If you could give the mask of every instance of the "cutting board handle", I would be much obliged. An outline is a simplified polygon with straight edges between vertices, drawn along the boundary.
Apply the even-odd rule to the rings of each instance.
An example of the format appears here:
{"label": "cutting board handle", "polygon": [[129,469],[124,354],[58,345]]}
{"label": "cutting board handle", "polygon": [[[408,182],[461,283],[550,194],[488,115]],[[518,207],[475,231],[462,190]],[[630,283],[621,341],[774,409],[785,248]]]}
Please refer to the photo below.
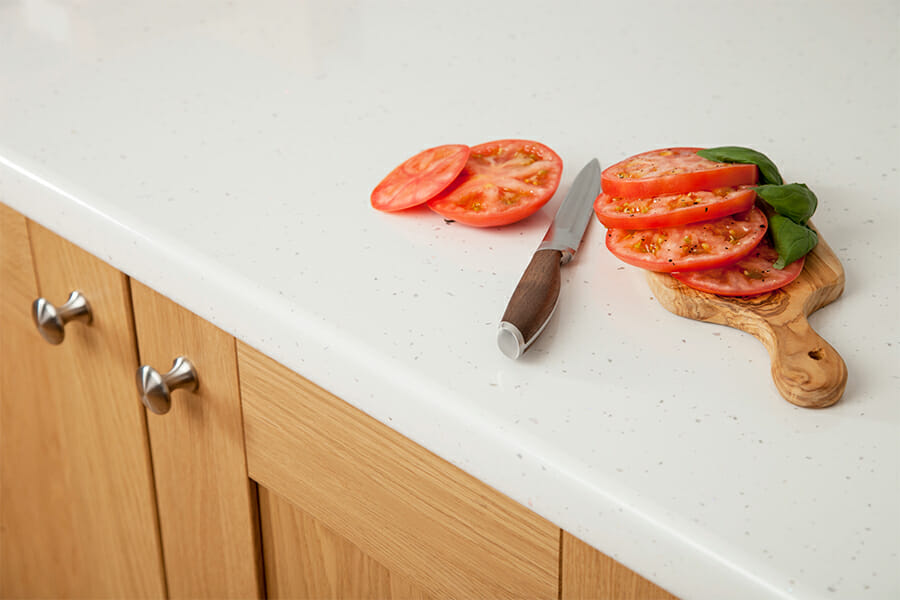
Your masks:
{"label": "cutting board handle", "polygon": [[847,368],[840,354],[811,327],[805,315],[799,311],[791,315],[782,314],[766,323],[772,335],[759,335],[769,351],[772,365],[771,372],[775,385],[784,398],[796,405],[809,408],[820,408],[832,405],[841,398],[847,381]]}
{"label": "cutting board handle", "polygon": [[713,295],[689,288],[667,274],[647,272],[647,280],[659,303],[672,313],[691,319],[724,325],[742,330],[757,337],[767,348],[771,361],[771,375],[780,394],[788,401],[798,406],[810,408],[822,408],[834,404],[841,398],[847,383],[847,367],[838,352],[812,329],[807,319],[809,315],[838,298],[844,289],[844,272],[839,260],[820,236],[818,245],[808,256],[803,270],[798,278],[782,289],[757,296],[732,298]]}

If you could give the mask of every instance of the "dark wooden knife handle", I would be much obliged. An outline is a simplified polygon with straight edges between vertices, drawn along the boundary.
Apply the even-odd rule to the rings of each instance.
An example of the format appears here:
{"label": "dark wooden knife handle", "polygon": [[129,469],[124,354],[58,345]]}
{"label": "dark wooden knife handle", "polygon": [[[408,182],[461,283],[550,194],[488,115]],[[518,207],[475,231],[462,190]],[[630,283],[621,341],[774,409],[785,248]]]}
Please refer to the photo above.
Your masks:
{"label": "dark wooden knife handle", "polygon": [[504,314],[502,320],[515,326],[521,332],[525,345],[529,344],[541,330],[550,317],[556,305],[559,295],[561,283],[560,271],[562,254],[559,250],[546,249],[535,252],[519,283],[514,291]]}

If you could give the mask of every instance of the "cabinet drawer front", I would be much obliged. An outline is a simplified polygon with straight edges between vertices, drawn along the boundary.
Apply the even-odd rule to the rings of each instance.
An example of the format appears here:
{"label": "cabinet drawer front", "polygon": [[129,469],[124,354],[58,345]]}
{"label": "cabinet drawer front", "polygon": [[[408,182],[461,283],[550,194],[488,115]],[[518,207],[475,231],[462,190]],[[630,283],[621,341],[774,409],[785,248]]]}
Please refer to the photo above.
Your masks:
{"label": "cabinet drawer front", "polygon": [[238,352],[249,476],[344,537],[393,572],[406,577],[434,597],[487,598],[557,598],[560,530],[544,519],[346,403],[240,342]]}

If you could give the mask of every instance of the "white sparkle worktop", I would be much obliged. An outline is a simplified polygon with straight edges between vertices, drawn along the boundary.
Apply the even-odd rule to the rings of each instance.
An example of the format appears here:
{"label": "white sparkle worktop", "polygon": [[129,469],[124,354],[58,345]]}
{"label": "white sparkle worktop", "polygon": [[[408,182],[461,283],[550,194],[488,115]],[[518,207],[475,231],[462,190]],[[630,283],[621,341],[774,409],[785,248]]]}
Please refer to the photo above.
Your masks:
{"label": "white sparkle worktop", "polygon": [[[79,2],[10,0],[0,3],[0,199],[283,363],[683,598],[900,598],[900,242],[900,173],[900,6],[896,1],[615,3],[597,2]],[[560,305],[545,333],[520,362],[508,360],[495,346],[496,323],[576,171],[595,156],[605,167],[630,154],[669,145],[752,146],[773,158],[788,181],[805,181],[820,197],[814,222],[846,268],[846,290],[840,299],[811,317],[812,325],[845,359],[850,375],[842,402],[820,412],[793,407],[777,394],[762,343],[740,331],[674,317],[652,298],[642,273],[612,258],[604,246],[604,229],[593,219],[578,256],[564,268]],[[369,207],[369,192],[391,168],[420,149],[446,143],[474,144],[506,137],[534,139],[551,146],[565,161],[560,193],[534,217],[506,228],[484,231],[446,222],[426,209],[386,215]]]}

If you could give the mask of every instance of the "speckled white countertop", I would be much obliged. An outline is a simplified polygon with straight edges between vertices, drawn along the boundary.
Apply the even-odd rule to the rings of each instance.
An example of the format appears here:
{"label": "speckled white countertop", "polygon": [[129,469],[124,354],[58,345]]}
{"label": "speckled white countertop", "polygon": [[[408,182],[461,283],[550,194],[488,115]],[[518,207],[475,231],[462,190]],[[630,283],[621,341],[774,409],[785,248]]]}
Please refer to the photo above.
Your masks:
{"label": "speckled white countertop", "polygon": [[[896,1],[611,3],[601,2],[140,2],[10,0],[0,3],[0,199],[236,335],[683,598],[900,598],[900,274],[898,268],[900,121],[900,6]],[[768,356],[759,341],[737,330],[675,318],[654,302],[641,273],[608,255],[599,223],[592,222],[578,257],[564,269],[561,301],[554,320],[523,361],[509,361],[495,347],[495,330],[508,298],[576,171],[594,156],[605,166],[634,153],[666,145],[753,146],[773,158],[789,181],[805,181],[820,197],[816,223],[848,273],[844,297],[812,316],[812,325],[845,357],[850,377],[842,402],[818,413],[782,401],[770,378]],[[369,208],[370,189],[396,164],[422,148],[445,143],[478,143],[508,137],[537,139],[557,150],[566,164],[559,196],[526,222],[496,230],[477,230],[446,222],[426,210],[388,216]]]}

